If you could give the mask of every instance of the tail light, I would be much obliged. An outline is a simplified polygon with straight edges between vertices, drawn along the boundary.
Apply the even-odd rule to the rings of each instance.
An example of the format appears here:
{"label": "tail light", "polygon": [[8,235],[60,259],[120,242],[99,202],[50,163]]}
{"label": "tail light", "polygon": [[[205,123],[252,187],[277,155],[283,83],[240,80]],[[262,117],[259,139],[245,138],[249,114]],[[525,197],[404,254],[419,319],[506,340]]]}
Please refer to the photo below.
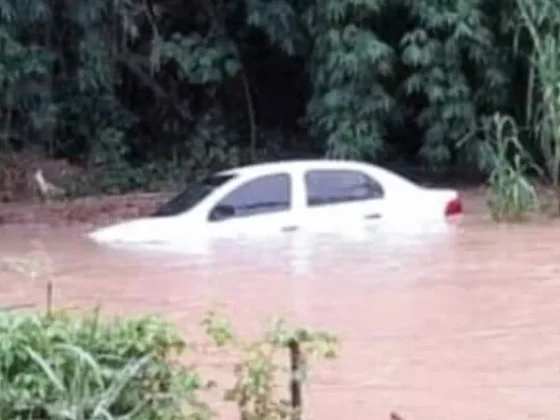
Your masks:
{"label": "tail light", "polygon": [[451,216],[461,214],[463,213],[463,205],[461,200],[458,196],[447,203],[445,209],[445,216]]}

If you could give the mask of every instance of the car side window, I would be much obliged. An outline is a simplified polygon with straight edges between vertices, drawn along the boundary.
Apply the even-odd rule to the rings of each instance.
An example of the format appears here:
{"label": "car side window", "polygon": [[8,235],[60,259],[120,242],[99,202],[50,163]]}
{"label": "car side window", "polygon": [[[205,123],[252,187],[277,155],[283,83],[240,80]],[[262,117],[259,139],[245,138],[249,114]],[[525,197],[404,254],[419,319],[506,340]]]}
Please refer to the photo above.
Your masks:
{"label": "car side window", "polygon": [[240,186],[231,192],[214,207],[210,213],[209,218],[210,221],[217,221],[232,218],[237,218],[270,213],[286,211],[290,210],[291,206],[291,182],[290,175],[286,174],[275,174],[273,175],[266,175],[250,181]]}
{"label": "car side window", "polygon": [[313,170],[306,173],[305,177],[305,181],[307,193],[307,205],[311,207],[376,199],[384,198],[384,192],[382,187],[379,182],[363,172],[351,170]]}

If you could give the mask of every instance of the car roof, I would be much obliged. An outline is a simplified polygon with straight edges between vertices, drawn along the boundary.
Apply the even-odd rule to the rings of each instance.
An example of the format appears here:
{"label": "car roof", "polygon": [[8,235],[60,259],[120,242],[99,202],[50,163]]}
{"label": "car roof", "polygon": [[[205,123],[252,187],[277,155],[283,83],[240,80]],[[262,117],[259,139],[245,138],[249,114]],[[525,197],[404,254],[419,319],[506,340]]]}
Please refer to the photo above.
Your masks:
{"label": "car roof", "polygon": [[361,162],[345,160],[319,159],[307,159],[303,160],[288,160],[272,162],[252,164],[218,172],[218,175],[251,175],[267,174],[279,171],[285,171],[290,172],[294,170],[320,170],[331,169],[336,170],[347,169],[363,169],[366,167],[380,169],[379,167]]}

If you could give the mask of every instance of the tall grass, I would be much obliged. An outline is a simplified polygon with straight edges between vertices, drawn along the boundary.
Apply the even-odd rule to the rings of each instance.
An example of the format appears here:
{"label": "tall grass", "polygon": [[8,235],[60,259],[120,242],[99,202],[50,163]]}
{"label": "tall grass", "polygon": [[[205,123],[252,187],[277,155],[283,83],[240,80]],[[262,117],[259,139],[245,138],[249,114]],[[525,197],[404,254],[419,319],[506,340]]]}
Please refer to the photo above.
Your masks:
{"label": "tall grass", "polygon": [[172,359],[185,346],[173,327],[155,316],[101,323],[97,312],[86,316],[53,313],[49,316],[0,312],[0,420],[40,420],[150,420],[209,419],[211,414],[209,409],[198,400],[198,392],[206,387],[193,368],[175,363]]}
{"label": "tall grass", "polygon": [[68,344],[54,345],[54,350],[68,353],[70,361],[69,371],[57,372],[48,360],[29,347],[25,349],[33,361],[37,364],[48,379],[54,390],[53,395],[54,403],[46,404],[42,407],[47,417],[52,419],[79,420],[111,420],[140,417],[142,410],[146,408],[147,401],[138,400],[129,406],[125,412],[120,412],[116,415],[115,410],[127,387],[131,385],[134,378],[139,376],[142,370],[152,358],[149,354],[140,358],[123,361],[123,367],[115,372],[111,380],[104,380],[103,366],[99,363],[91,353],[80,347]]}
{"label": "tall grass", "polygon": [[560,8],[557,0],[516,0],[521,20],[521,29],[528,33],[532,44],[532,48],[529,59],[531,67],[527,109],[527,121],[530,125],[534,136],[538,141],[539,149],[543,156],[547,173],[555,189],[556,209],[560,214]]}
{"label": "tall grass", "polygon": [[530,213],[540,209],[540,202],[537,192],[528,175],[531,170],[539,172],[539,168],[534,163],[519,141],[517,124],[512,117],[499,114],[495,114],[485,125],[486,140],[484,153],[491,169],[489,180],[489,186],[487,198],[487,203],[493,218],[497,221],[521,221]]}

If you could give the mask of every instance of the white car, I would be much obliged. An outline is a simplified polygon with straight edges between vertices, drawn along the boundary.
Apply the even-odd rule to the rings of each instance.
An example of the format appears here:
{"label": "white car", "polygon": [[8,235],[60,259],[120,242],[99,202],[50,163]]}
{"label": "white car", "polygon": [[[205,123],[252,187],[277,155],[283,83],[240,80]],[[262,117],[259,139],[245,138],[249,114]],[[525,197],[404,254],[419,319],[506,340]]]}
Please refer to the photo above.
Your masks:
{"label": "white car", "polygon": [[258,164],[218,172],[202,181],[190,184],[187,188],[164,205],[150,217],[123,222],[91,232],[88,236],[96,242],[109,243],[160,243],[211,238],[227,238],[280,235],[295,231],[312,232],[339,232],[355,227],[384,224],[395,224],[440,221],[463,212],[462,202],[457,192],[449,189],[426,188],[415,184],[396,174],[378,166],[352,161],[324,160],[300,160]]}

